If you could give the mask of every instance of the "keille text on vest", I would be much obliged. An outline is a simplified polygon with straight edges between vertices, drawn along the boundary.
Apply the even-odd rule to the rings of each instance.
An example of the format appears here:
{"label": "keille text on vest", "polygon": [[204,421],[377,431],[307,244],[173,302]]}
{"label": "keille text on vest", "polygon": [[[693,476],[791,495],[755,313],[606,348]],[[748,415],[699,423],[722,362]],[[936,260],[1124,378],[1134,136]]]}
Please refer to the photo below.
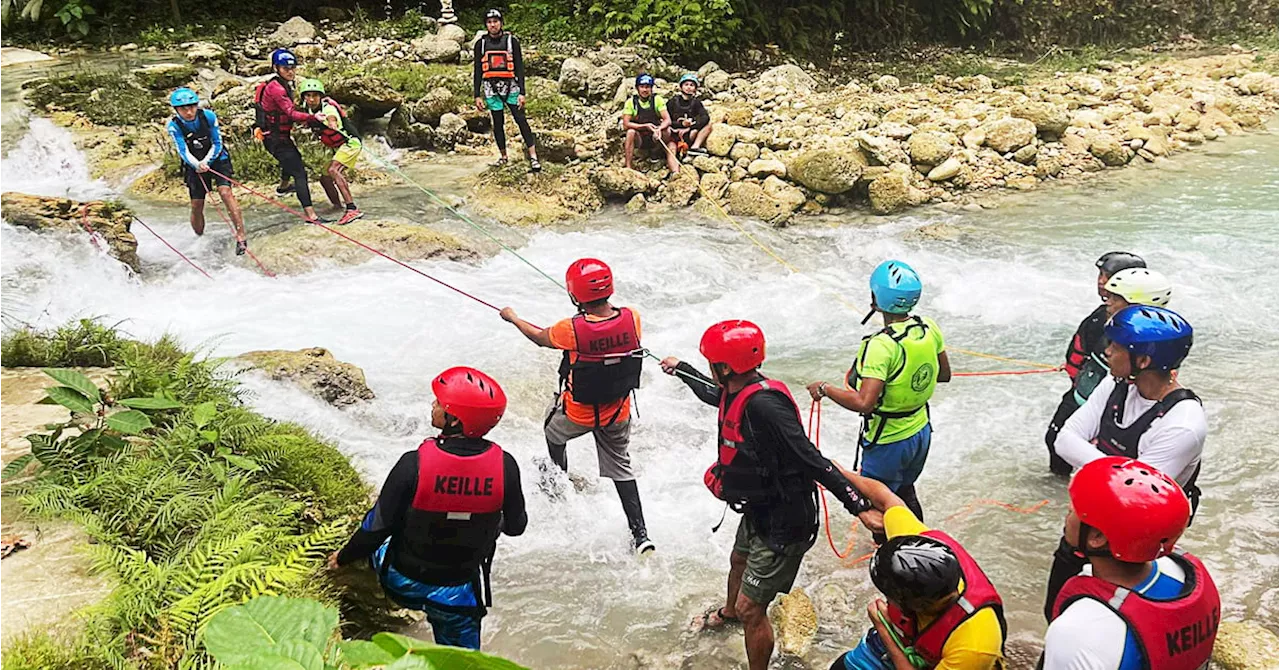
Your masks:
{"label": "keille text on vest", "polygon": [[1170,657],[1186,652],[1213,638],[1218,627],[1220,612],[1216,607],[1211,615],[1191,625],[1185,626],[1175,631],[1170,631],[1165,634],[1168,651]]}
{"label": "keille text on vest", "polygon": [[615,349],[619,349],[623,347],[634,347],[630,333],[623,333],[617,336],[611,336],[590,340],[588,344],[588,353],[595,354],[603,354]]}
{"label": "keille text on vest", "polygon": [[468,477],[437,475],[435,479],[434,493],[439,494],[471,496],[489,496],[493,494],[494,477]]}

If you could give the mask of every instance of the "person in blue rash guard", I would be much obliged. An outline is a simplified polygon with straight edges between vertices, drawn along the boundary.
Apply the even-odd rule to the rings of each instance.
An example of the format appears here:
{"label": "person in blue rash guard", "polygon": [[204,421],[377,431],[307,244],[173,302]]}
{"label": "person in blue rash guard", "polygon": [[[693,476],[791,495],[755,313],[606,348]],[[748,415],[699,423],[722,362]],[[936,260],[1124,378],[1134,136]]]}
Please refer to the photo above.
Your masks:
{"label": "person in blue rash guard", "polygon": [[191,201],[190,224],[196,235],[203,235],[205,226],[204,207],[206,196],[215,189],[229,212],[236,238],[236,255],[243,255],[247,249],[242,214],[232,191],[229,179],[233,173],[230,155],[223,144],[216,115],[213,111],[199,108],[199,95],[194,91],[185,87],[174,90],[169,99],[176,115],[168,121],[167,129],[182,163],[182,173]]}
{"label": "person in blue rash guard", "polygon": [[442,372],[431,384],[436,400],[432,408],[432,425],[442,432],[401,457],[386,479],[376,503],[346,546],[328,558],[330,570],[368,558],[389,598],[400,606],[425,611],[437,644],[480,649],[481,620],[490,605],[489,573],[499,534],[517,536],[525,533],[527,518],[518,465],[512,455],[483,437],[499,422],[506,407],[505,393],[492,378],[473,368],[457,367]]}

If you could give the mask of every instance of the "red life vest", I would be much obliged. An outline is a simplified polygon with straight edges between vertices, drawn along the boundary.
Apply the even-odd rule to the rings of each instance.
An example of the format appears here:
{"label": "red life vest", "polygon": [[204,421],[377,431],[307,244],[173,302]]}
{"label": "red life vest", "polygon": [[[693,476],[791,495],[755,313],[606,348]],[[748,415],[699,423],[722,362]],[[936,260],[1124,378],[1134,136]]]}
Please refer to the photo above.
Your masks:
{"label": "red life vest", "polygon": [[515,79],[515,64],[511,33],[504,33],[505,41],[505,49],[499,50],[489,50],[487,45],[488,37],[482,38],[482,54],[481,63],[482,79]]}
{"label": "red life vest", "polygon": [[734,505],[775,497],[781,491],[777,473],[765,467],[759,459],[751,454],[751,445],[746,444],[741,429],[747,402],[754,394],[765,390],[783,394],[790,402],[800,421],[800,412],[787,386],[779,381],[768,378],[745,386],[730,403],[726,402],[728,394],[722,391],[718,416],[718,429],[719,441],[717,461],[708,468],[704,475],[704,484],[718,498]]}
{"label": "red life vest", "polygon": [[255,111],[255,126],[267,134],[277,133],[282,136],[289,136],[294,124],[287,114],[279,110],[266,110],[263,105],[263,97],[266,87],[272,82],[279,82],[284,89],[285,95],[291,97],[292,93],[288,82],[277,76],[265,82],[260,83],[255,87],[253,100]]}
{"label": "red life vest", "polygon": [[502,509],[504,497],[504,466],[502,449],[493,444],[481,454],[473,456],[458,456],[440,449],[435,438],[424,440],[418,450],[418,482],[412,504],[414,510],[446,514],[449,520],[467,520],[473,514],[497,513]]}
{"label": "red life vest", "polygon": [[562,381],[566,383],[575,402],[597,406],[612,403],[623,399],[633,390],[639,388],[643,354],[634,314],[629,308],[622,307],[613,317],[601,320],[589,320],[581,313],[571,319],[576,342],[575,357],[566,352],[561,367]]}
{"label": "red life vest", "polygon": [[1001,624],[1002,638],[1007,631],[1001,599],[993,585],[969,553],[953,538],[942,531],[930,530],[920,534],[945,543],[957,557],[960,563],[965,587],[958,600],[923,629],[918,630],[915,617],[903,611],[894,604],[889,604],[888,620],[899,630],[905,643],[913,648],[931,667],[941,662],[944,647],[949,637],[959,626],[984,608],[992,608]]}
{"label": "red life vest", "polygon": [[317,120],[310,124],[316,136],[323,145],[330,148],[337,148],[347,143],[349,139],[357,137],[351,129],[344,109],[338,102],[327,96],[322,99],[322,105],[331,105],[338,111],[339,119],[339,128],[335,129]]}
{"label": "red life vest", "polygon": [[1215,584],[1201,561],[1191,554],[1176,552],[1169,557],[1181,564],[1186,572],[1189,593],[1170,601],[1152,600],[1130,590],[1092,576],[1079,575],[1068,580],[1055,600],[1054,619],[1080,598],[1090,598],[1104,604],[1121,618],[1136,638],[1142,654],[1142,667],[1154,670],[1197,670],[1206,666],[1211,657],[1220,617],[1220,600]]}

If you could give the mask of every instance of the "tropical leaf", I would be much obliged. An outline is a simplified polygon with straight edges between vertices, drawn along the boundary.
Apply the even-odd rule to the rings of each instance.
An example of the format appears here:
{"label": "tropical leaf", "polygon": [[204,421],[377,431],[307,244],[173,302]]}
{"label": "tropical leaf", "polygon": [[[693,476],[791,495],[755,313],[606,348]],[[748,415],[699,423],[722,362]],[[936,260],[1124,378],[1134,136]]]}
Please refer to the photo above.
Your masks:
{"label": "tropical leaf", "polygon": [[232,454],[227,454],[224,458],[232,465],[251,472],[256,472],[262,468],[252,459]]}
{"label": "tropical leaf", "polygon": [[171,399],[160,397],[141,397],[137,398],[129,398],[117,401],[118,403],[126,407],[143,410],[159,410],[178,409],[183,407],[183,404]]}
{"label": "tropical leaf", "polygon": [[46,389],[47,397],[55,403],[81,414],[94,414],[94,406],[91,400],[78,390],[65,386],[56,386]]}
{"label": "tropical leaf", "polygon": [[222,610],[209,621],[203,633],[204,646],[214,658],[227,665],[251,665],[259,655],[275,653],[276,643],[285,640],[294,640],[303,642],[322,650],[339,622],[338,611],[315,601],[278,597],[260,597],[243,604]]}
{"label": "tropical leaf", "polygon": [[193,420],[197,428],[202,428],[206,425],[216,416],[217,410],[217,405],[216,401],[209,401],[196,406],[193,411]]}
{"label": "tropical leaf", "polygon": [[28,453],[15,459],[4,467],[3,471],[0,471],[0,479],[9,479],[16,476],[26,469],[27,466],[36,461],[34,454]]}
{"label": "tropical leaf", "polygon": [[106,416],[106,424],[109,428],[125,434],[136,435],[153,426],[149,417],[140,411],[131,409]]}
{"label": "tropical leaf", "polygon": [[360,640],[340,642],[339,647],[343,662],[358,669],[389,664],[396,660],[395,656],[379,645],[370,641]]}
{"label": "tropical leaf", "polygon": [[42,371],[61,384],[76,390],[92,401],[97,401],[101,399],[101,393],[96,384],[86,376],[74,370],[58,368],[47,368]]}

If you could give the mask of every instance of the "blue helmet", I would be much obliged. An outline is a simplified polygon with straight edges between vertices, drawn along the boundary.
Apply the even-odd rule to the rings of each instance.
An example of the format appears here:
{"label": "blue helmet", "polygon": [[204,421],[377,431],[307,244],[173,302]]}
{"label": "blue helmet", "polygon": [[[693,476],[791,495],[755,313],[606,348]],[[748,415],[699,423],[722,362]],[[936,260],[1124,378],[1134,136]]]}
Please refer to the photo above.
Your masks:
{"label": "blue helmet", "polygon": [[1191,324],[1178,314],[1166,308],[1142,305],[1132,305],[1121,310],[1110,318],[1105,327],[1105,336],[1129,351],[1131,357],[1148,356],[1152,360],[1149,369],[1169,371],[1179,367],[1190,351],[1193,339],[1193,330]]}
{"label": "blue helmet", "polygon": [[877,266],[870,276],[870,286],[875,308],[887,313],[896,314],[907,314],[918,302],[922,292],[922,284],[918,275],[909,265],[897,260],[888,260]]}
{"label": "blue helmet", "polygon": [[644,73],[646,74],[641,74],[636,77],[635,84],[637,87],[646,85],[651,86],[655,85],[655,79],[650,74]]}
{"label": "blue helmet", "polygon": [[199,104],[199,95],[193,90],[186,87],[182,87],[173,91],[169,97],[169,104],[174,107]]}
{"label": "blue helmet", "polygon": [[700,86],[700,82],[698,76],[694,73],[684,73],[679,80],[678,85],[682,85],[687,81],[691,81],[696,84]]}
{"label": "blue helmet", "polygon": [[279,48],[272,52],[271,61],[273,67],[296,67],[297,60],[293,53],[287,49]]}

